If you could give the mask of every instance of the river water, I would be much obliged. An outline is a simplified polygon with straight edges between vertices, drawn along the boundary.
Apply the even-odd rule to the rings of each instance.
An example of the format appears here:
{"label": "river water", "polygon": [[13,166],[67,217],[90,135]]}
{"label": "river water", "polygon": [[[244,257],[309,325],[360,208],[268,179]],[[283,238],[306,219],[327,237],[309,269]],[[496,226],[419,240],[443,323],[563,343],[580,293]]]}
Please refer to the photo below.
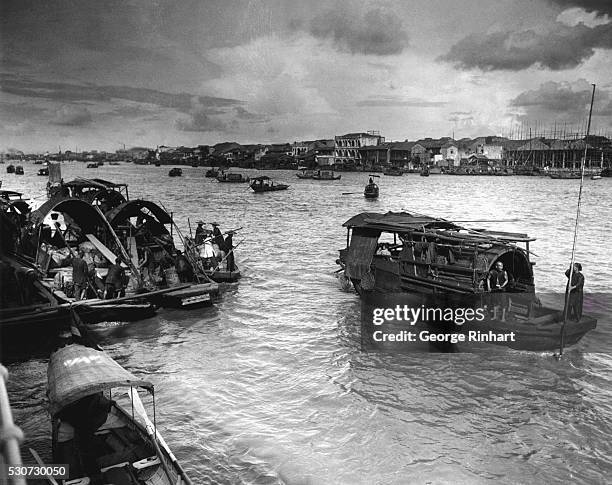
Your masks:
{"label": "river water", "polygon": [[[455,220],[494,220],[515,221],[472,225],[526,233],[539,239],[532,245],[538,291],[562,291],[571,250],[579,181],[521,177],[381,176],[381,197],[371,202],[361,196],[368,174],[343,173],[340,181],[298,180],[292,171],[264,172],[292,186],[285,192],[253,194],[245,184],[220,184],[204,177],[204,169],[185,167],[181,178],[168,178],[169,167],[119,165],[86,170],[82,164],[65,163],[62,168],[66,181],[78,175],[129,183],[130,198],[142,197],[163,203],[186,233],[187,219],[219,222],[224,230],[243,227],[233,241],[244,240],[236,254],[243,276],[239,284],[228,288],[214,307],[196,311],[164,310],[151,319],[126,325],[103,325],[97,333],[104,348],[126,368],[155,382],[159,428],[195,483],[382,484],[425,483],[527,483],[540,482],[605,483],[612,474],[612,359],[609,352],[612,335],[612,305],[608,296],[612,272],[606,236],[612,233],[610,212],[612,179],[586,180],[576,260],[583,264],[587,291],[600,293],[592,307],[599,320],[598,326],[558,362],[548,353],[521,352],[495,346],[475,353],[394,355],[361,352],[359,334],[360,306],[357,294],[342,291],[333,273],[338,249],[345,246],[343,222],[359,212],[414,211]],[[16,420],[27,435],[26,444],[50,461],[50,422],[45,403],[46,361],[32,360],[10,365],[9,390]],[[3,175],[3,188],[21,190],[42,204],[46,178],[34,176],[37,166],[26,164],[26,176]]]}

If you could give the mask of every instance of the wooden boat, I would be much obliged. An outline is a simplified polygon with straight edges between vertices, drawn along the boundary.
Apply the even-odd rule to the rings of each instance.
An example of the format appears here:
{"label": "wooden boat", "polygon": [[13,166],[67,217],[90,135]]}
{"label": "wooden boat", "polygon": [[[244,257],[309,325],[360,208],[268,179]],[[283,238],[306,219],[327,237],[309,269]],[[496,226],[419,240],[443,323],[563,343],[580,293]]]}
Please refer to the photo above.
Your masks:
{"label": "wooden boat", "polygon": [[99,163],[93,162],[95,163],[88,163],[86,166],[86,168],[90,169],[93,168],[97,168],[99,167]]}
{"label": "wooden boat", "polygon": [[266,176],[252,178],[250,183],[250,187],[255,193],[259,193],[285,190],[289,188],[289,185],[283,184],[277,184],[270,178]]}
{"label": "wooden boat", "polygon": [[104,166],[105,162],[103,161],[98,161],[97,163],[98,167]]}
{"label": "wooden boat", "polygon": [[182,169],[178,167],[175,167],[171,169],[168,174],[171,177],[178,177],[182,176]]}
{"label": "wooden boat", "polygon": [[210,178],[216,178],[219,174],[219,170],[214,167],[212,167],[206,171],[205,176],[205,177]]}
{"label": "wooden boat", "polygon": [[53,462],[68,464],[70,484],[108,483],[134,485],[157,484],[161,485],[192,484],[190,480],[147,413],[136,388],[141,388],[153,395],[153,410],[155,406],[154,387],[152,383],[130,373],[103,351],[73,343],[60,348],[51,355],[47,372],[49,404],[52,421],[52,442]]}
{"label": "wooden boat", "polygon": [[315,180],[339,180],[341,177],[341,175],[335,175],[333,170],[319,170],[314,173],[312,178]]}
{"label": "wooden boat", "polygon": [[400,169],[396,168],[391,168],[386,171],[382,173],[386,176],[402,176],[403,174],[403,173]]}
{"label": "wooden boat", "polygon": [[378,198],[379,194],[379,188],[377,184],[373,183],[366,185],[364,191],[364,197],[368,199],[373,199]]}
{"label": "wooden boat", "polygon": [[218,269],[214,271],[212,270],[205,270],[204,273],[210,278],[214,281],[218,283],[234,283],[238,281],[241,277],[241,273],[239,269],[233,271],[223,270]]}
{"label": "wooden boat", "polygon": [[217,176],[217,181],[221,183],[248,183],[250,179],[242,174],[240,173],[227,173],[223,172]]}
{"label": "wooden boat", "polygon": [[120,165],[120,162],[116,161],[113,161],[109,162],[109,165],[114,166],[116,166]]}
{"label": "wooden boat", "polygon": [[[363,300],[381,302],[384,298],[409,295],[416,298],[416,306],[423,304],[435,306],[442,304],[451,308],[482,308],[488,300],[501,294],[486,291],[484,282],[496,263],[501,262],[512,278],[506,293],[510,301],[517,302],[516,310],[508,309],[508,320],[505,324],[519,335],[514,348],[549,350],[557,348],[563,319],[559,309],[540,306],[536,297],[532,265],[529,259],[529,243],[535,240],[524,234],[465,228],[452,221],[416,214],[390,212],[385,214],[367,213],[358,214],[343,224],[347,229],[347,247],[341,250],[338,262],[344,271],[345,278],[350,281]],[[568,324],[565,335],[574,343],[596,326],[596,319],[583,315],[580,321]],[[488,324],[481,322],[485,330],[494,329],[497,323]],[[387,241],[392,239],[394,243],[378,243],[382,234]]]}
{"label": "wooden boat", "polygon": [[302,168],[300,172],[296,173],[296,177],[300,179],[313,179],[314,173],[314,171],[310,169]]}
{"label": "wooden boat", "polygon": [[6,168],[6,172],[9,173],[15,173],[15,166],[13,164],[9,164]]}
{"label": "wooden boat", "polygon": [[572,171],[555,171],[557,172],[553,172],[549,173],[549,177],[552,179],[579,179],[581,178],[581,174],[580,172]]}
{"label": "wooden boat", "polygon": [[425,165],[420,172],[420,176],[427,177],[430,175],[430,171],[429,166]]}
{"label": "wooden boat", "polygon": [[15,175],[23,175],[24,173],[24,171],[23,166],[19,165],[15,167]]}
{"label": "wooden boat", "polygon": [[49,169],[46,167],[44,168],[39,169],[37,175],[40,176],[48,176],[49,174]]}
{"label": "wooden boat", "polygon": [[378,198],[379,194],[379,189],[378,185],[374,182],[374,177],[379,177],[376,175],[372,175],[371,173],[368,184],[365,186],[364,193],[364,197],[367,199],[374,199]]}

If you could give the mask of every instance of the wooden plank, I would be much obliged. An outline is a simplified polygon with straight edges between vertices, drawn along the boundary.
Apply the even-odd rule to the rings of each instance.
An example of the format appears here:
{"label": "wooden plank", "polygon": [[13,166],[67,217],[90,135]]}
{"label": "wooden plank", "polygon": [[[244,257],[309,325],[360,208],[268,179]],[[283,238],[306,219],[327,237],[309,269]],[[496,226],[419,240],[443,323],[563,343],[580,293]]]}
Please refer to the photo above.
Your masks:
{"label": "wooden plank", "polygon": [[[113,265],[118,257],[100,241],[95,235],[91,234],[86,234],[87,239],[91,242],[100,253]],[[128,267],[123,261],[121,264],[124,267]]]}
{"label": "wooden plank", "polygon": [[133,263],[136,267],[138,267],[139,261],[136,242],[136,238],[134,237],[128,237],[128,248],[131,259]]}

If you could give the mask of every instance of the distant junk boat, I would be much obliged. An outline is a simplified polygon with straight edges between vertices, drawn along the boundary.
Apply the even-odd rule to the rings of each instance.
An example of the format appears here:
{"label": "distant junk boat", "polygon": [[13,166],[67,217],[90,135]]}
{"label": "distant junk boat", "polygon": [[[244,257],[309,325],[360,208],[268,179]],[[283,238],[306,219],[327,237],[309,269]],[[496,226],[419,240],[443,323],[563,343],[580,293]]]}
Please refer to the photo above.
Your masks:
{"label": "distant junk boat", "polygon": [[15,166],[13,164],[9,164],[6,168],[6,172],[9,173],[15,173]]}
{"label": "distant junk boat", "polygon": [[403,174],[402,170],[396,167],[392,167],[382,173],[386,176],[402,176]]}
{"label": "distant junk boat", "polygon": [[249,182],[249,178],[240,173],[231,173],[221,172],[217,177],[217,181],[221,183],[245,183]]}
{"label": "distant junk boat", "polygon": [[300,179],[313,179],[314,173],[315,172],[311,169],[305,168],[302,167],[298,173],[296,173],[296,177]]}
{"label": "distant junk boat", "polygon": [[177,167],[175,167],[170,170],[168,174],[170,178],[171,177],[178,177],[182,176],[182,169]]}
{"label": "distant junk boat", "polygon": [[15,175],[24,175],[24,171],[23,166],[19,165],[15,167]]}
{"label": "distant junk boat", "polygon": [[251,179],[250,187],[255,193],[259,193],[285,190],[289,188],[289,185],[285,184],[279,184],[275,183],[272,179],[266,176],[262,176]]}
{"label": "distant junk boat", "polygon": [[335,175],[334,171],[332,170],[319,170],[314,173],[312,178],[315,180],[326,180],[324,181],[333,180],[337,180],[341,179],[341,175]]}

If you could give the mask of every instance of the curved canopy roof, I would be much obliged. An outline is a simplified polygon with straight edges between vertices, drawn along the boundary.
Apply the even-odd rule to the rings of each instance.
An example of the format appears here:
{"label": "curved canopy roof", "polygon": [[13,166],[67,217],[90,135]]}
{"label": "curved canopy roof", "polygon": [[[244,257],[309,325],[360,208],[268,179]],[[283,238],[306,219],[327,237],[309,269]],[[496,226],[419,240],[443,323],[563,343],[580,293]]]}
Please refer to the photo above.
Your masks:
{"label": "curved canopy roof", "polygon": [[69,182],[65,182],[62,184],[69,187],[82,188],[88,188],[109,189],[128,186],[125,184],[120,184],[112,182],[97,178],[91,179],[83,178],[79,177]]}
{"label": "curved canopy roof", "polygon": [[131,217],[135,217],[141,214],[143,209],[146,209],[151,212],[160,223],[165,224],[171,223],[172,220],[167,212],[155,203],[140,199],[135,199],[121,204],[107,213],[106,216],[110,223],[114,225],[123,221]]}
{"label": "curved canopy roof", "polygon": [[49,200],[36,210],[31,213],[31,221],[36,225],[40,224],[50,212],[54,211],[67,214],[71,219],[75,221],[82,230],[86,233],[95,233],[95,228],[99,226],[106,226],[106,223],[98,211],[90,204],[83,200],[75,198],[63,198],[53,198]]}
{"label": "curved canopy roof", "polygon": [[354,216],[343,224],[344,227],[378,230],[377,231],[404,233],[427,230],[429,232],[436,232],[457,238],[479,242],[497,243],[504,245],[511,242],[526,242],[536,240],[524,234],[478,229],[470,230],[452,221],[419,214],[412,214],[404,212],[389,212],[385,214],[365,212]]}
{"label": "curved canopy roof", "polygon": [[143,387],[152,392],[153,384],[137,377],[125,369],[104,352],[74,344],[59,349],[51,355],[47,373],[48,381],[48,393],[52,415],[56,414],[68,405],[73,403],[82,398],[99,392],[118,387]]}

